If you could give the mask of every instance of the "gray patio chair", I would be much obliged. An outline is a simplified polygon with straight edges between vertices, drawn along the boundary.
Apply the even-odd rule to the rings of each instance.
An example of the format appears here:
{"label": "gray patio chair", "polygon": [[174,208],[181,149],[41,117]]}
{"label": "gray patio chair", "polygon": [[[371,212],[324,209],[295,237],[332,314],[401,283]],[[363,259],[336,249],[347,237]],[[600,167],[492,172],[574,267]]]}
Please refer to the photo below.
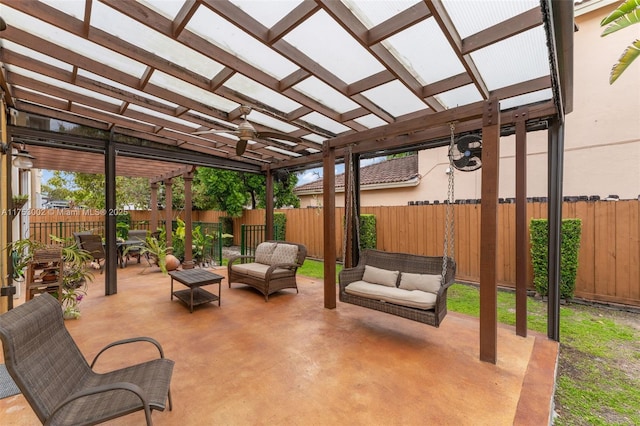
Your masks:
{"label": "gray patio chair", "polygon": [[[128,235],[127,241],[130,244],[126,246],[127,260],[131,256],[136,257],[139,264],[141,260],[142,249],[146,246],[146,238],[148,234],[148,230],[129,230]],[[131,242],[139,242],[139,244],[131,244]]]}
{"label": "gray patio chair", "polygon": [[[145,412],[147,425],[151,425],[151,410],[164,411],[167,400],[170,411],[172,406],[169,388],[174,362],[165,358],[161,346],[154,339],[143,337],[117,341],[103,348],[89,365],[65,327],[60,303],[48,294],[43,294],[5,313],[0,316],[0,337],[3,345],[6,368],[41,422],[48,425],[92,425],[141,410]],[[100,355],[111,347],[132,342],[149,342],[156,346],[160,354],[159,358],[102,374],[93,371],[93,367]]]}
{"label": "gray patio chair", "polygon": [[104,261],[102,264],[100,262],[106,260],[106,253],[102,241],[102,237],[98,235],[90,234],[85,234],[79,233],[73,235],[79,243],[79,247],[84,250],[88,251],[92,257],[92,260],[96,261],[100,267],[100,273],[102,274],[104,265]]}

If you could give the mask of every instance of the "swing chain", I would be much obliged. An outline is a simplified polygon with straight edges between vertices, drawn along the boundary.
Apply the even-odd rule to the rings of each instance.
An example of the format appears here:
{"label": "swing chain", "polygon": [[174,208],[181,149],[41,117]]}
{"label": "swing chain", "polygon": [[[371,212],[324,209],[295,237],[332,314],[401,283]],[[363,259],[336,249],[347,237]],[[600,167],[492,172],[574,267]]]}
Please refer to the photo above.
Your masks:
{"label": "swing chain", "polygon": [[448,187],[446,204],[445,209],[444,247],[443,263],[442,268],[442,279],[444,283],[446,277],[447,267],[447,258],[455,259],[455,232],[454,211],[453,213],[455,199],[454,194],[454,166],[452,154],[455,142],[455,123],[451,121],[450,126],[451,137],[448,152],[449,163],[448,178]]}

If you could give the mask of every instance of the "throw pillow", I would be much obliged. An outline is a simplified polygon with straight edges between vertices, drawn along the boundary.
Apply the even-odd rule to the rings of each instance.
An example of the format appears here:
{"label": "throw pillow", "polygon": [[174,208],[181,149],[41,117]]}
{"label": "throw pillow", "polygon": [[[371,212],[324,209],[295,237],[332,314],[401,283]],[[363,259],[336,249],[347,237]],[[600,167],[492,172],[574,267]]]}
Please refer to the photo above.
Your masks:
{"label": "throw pillow", "polygon": [[255,262],[270,265],[272,261],[272,256],[277,244],[278,243],[263,242],[258,245],[255,252]]}
{"label": "throw pillow", "polygon": [[272,255],[271,261],[271,265],[288,263],[292,264],[296,263],[298,251],[298,246],[289,244],[278,244],[275,249]]}
{"label": "throw pillow", "polygon": [[419,290],[432,293],[437,293],[441,286],[441,281],[442,277],[439,275],[409,273],[402,273],[401,275],[399,288],[407,290]]}
{"label": "throw pillow", "polygon": [[378,284],[391,287],[396,287],[399,271],[393,271],[374,267],[369,265],[365,265],[365,269],[363,277],[363,281],[370,282],[368,283]]}

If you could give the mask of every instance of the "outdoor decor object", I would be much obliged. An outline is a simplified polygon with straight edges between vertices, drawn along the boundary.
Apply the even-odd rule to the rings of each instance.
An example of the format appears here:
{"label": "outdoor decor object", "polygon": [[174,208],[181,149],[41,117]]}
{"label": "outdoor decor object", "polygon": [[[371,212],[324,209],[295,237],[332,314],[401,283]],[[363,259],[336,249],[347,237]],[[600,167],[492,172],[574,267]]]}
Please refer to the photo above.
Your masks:
{"label": "outdoor decor object", "polygon": [[[168,399],[169,410],[172,409],[170,385],[174,362],[165,358],[160,344],[152,338],[142,337],[116,341],[103,348],[89,365],[65,326],[59,302],[45,293],[0,316],[0,338],[2,342],[7,370],[42,423],[66,425],[96,424],[144,409],[147,425],[151,425],[151,410],[164,411]],[[92,370],[99,356],[109,348],[133,342],[147,342],[155,345],[159,352],[159,358],[124,368],[100,374]]]}

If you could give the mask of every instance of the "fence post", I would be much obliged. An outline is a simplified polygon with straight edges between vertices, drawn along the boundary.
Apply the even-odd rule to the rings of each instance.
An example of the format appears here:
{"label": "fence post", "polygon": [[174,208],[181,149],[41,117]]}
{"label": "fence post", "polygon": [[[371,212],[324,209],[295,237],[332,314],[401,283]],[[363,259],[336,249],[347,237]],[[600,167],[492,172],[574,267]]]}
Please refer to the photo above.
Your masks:
{"label": "fence post", "polygon": [[246,255],[245,250],[246,245],[245,240],[245,236],[246,228],[245,230],[246,225],[242,223],[241,228],[241,255]]}

